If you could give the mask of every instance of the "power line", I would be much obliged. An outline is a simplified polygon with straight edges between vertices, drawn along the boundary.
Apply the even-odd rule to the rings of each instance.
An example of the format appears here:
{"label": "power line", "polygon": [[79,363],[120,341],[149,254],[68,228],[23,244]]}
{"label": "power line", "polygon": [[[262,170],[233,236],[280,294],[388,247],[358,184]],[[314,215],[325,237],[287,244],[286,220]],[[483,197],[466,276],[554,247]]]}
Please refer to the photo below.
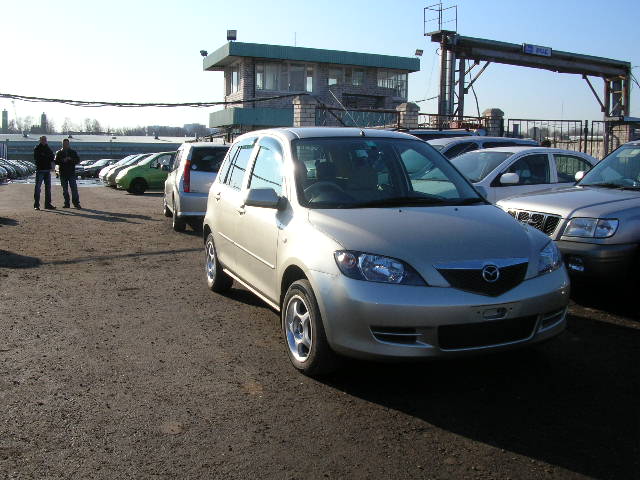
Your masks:
{"label": "power line", "polygon": [[203,108],[221,105],[230,105],[273,100],[302,95],[310,95],[304,91],[299,93],[293,93],[289,94],[232,101],[212,102],[196,102],[174,103],[149,103],[127,102],[86,101],[82,100],[60,99],[28,96],[4,93],[0,93],[0,98],[30,102],[43,103],[56,103],[79,107],[108,107],[131,108],[154,107],[164,108],[181,107]]}

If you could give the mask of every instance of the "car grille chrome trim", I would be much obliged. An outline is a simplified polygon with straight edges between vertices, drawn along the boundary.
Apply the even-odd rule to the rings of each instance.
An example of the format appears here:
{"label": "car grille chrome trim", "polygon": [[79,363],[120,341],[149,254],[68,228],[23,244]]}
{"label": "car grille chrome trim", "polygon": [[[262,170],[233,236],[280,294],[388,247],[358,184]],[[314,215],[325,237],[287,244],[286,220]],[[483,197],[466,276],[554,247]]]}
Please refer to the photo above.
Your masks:
{"label": "car grille chrome trim", "polygon": [[554,327],[561,323],[565,318],[568,308],[566,307],[559,310],[548,313],[543,315],[540,324],[539,331],[542,332]]}
{"label": "car grille chrome trim", "polygon": [[[498,296],[519,285],[525,278],[528,267],[528,258],[507,258],[503,259],[471,260],[438,264],[433,265],[441,275],[453,288],[489,296]],[[496,266],[498,273],[496,280],[489,281],[484,277],[483,272],[486,266]]]}
{"label": "car grille chrome trim", "polygon": [[421,340],[423,332],[411,327],[370,327],[371,332],[377,341],[384,343],[405,346],[421,347],[428,346],[428,344]]}
{"label": "car grille chrome trim", "polygon": [[561,217],[557,215],[543,213],[525,210],[513,209],[507,209],[507,213],[521,222],[532,226],[550,236],[552,236],[559,224],[561,219]]}

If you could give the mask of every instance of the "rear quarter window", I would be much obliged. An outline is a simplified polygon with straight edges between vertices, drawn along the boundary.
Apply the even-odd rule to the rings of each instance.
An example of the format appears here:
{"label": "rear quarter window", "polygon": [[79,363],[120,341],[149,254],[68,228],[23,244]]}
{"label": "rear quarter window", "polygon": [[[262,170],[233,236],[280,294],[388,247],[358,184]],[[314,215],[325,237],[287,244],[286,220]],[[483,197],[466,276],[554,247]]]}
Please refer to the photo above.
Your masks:
{"label": "rear quarter window", "polygon": [[208,147],[197,147],[193,149],[191,157],[191,171],[214,172],[218,172],[219,169],[228,149],[223,147],[212,148]]}

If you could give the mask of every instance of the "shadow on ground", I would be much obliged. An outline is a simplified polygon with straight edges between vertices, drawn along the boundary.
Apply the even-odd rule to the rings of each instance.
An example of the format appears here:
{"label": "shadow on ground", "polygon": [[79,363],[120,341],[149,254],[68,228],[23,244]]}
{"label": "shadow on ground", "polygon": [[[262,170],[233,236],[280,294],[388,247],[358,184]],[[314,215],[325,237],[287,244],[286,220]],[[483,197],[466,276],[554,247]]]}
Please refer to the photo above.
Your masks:
{"label": "shadow on ground", "polygon": [[18,269],[39,267],[42,263],[39,258],[26,256],[4,250],[0,250],[0,268],[7,268]]}
{"label": "shadow on ground", "polygon": [[637,477],[639,452],[639,411],[638,406],[640,329],[622,327],[581,317],[571,316],[567,332],[546,344],[532,349],[460,360],[410,364],[376,364],[348,361],[344,369],[324,382],[333,387],[357,397],[397,410],[464,437],[556,465],[581,474],[603,479],[628,479]]}
{"label": "shadow on ground", "polygon": [[636,281],[630,281],[616,285],[609,285],[600,283],[594,284],[573,282],[571,288],[571,298],[578,306],[602,311],[634,320],[640,320],[640,305],[637,300],[638,292],[640,289],[640,282]]}
{"label": "shadow on ground", "polygon": [[141,223],[132,220],[142,220],[156,222],[159,220],[150,216],[126,213],[113,212],[84,208],[80,210],[72,209],[62,209],[58,208],[54,213],[67,216],[75,216],[108,222],[119,223],[128,223],[137,224]]}
{"label": "shadow on ground", "polygon": [[18,221],[12,218],[0,217],[0,226],[14,226],[18,225]]}

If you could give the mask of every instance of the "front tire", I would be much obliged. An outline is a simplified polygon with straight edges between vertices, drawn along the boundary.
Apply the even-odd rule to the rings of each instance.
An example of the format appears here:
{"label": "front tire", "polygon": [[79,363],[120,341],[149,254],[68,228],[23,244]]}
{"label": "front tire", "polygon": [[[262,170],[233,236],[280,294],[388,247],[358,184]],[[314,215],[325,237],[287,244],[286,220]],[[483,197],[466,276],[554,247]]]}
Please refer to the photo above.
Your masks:
{"label": "front tire", "polygon": [[335,370],[338,366],[338,357],[331,349],[327,341],[322,320],[316,299],[310,283],[306,279],[293,282],[286,293],[281,312],[281,326],[288,356],[294,367],[302,373],[309,376],[315,376],[327,374]]}
{"label": "front tire", "polygon": [[217,293],[223,293],[229,290],[233,283],[233,279],[224,272],[218,260],[213,237],[213,234],[210,233],[207,237],[205,245],[205,270],[207,281],[207,285],[210,290]]}

